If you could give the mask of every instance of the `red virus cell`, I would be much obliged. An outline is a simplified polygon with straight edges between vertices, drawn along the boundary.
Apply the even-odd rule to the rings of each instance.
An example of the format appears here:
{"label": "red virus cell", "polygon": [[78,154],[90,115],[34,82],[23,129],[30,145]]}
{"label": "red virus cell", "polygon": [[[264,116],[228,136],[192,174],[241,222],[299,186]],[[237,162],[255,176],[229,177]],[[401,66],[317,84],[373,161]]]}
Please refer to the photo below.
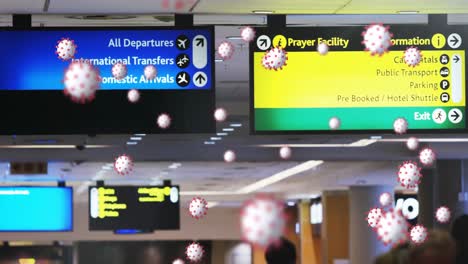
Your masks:
{"label": "red virus cell", "polygon": [[426,241],[428,235],[428,231],[427,230],[424,226],[420,225],[415,225],[417,226],[412,227],[410,231],[410,233],[411,241],[416,244],[420,244]]}
{"label": "red virus cell", "polygon": [[194,242],[187,246],[186,251],[186,258],[192,262],[198,262],[202,260],[204,253],[204,248],[198,243]]}
{"label": "red virus cell", "polygon": [[397,118],[394,122],[393,126],[394,128],[395,133],[399,134],[403,134],[407,132],[408,127],[408,123],[406,119],[404,118]]}
{"label": "red virus cell", "polygon": [[362,32],[363,40],[362,42],[365,46],[365,50],[370,52],[372,56],[373,55],[383,55],[386,51],[387,53],[389,48],[392,44],[391,40],[393,36],[393,34],[389,32],[389,27],[385,27],[381,24],[373,24],[365,27],[365,31]]}
{"label": "red virus cell", "polygon": [[281,237],[284,233],[287,219],[286,215],[284,211],[284,206],[282,202],[266,195],[257,195],[256,197],[246,202],[241,209],[240,220],[243,240],[257,247],[265,248],[274,243],[278,243]]}
{"label": "red virus cell", "polygon": [[196,198],[193,198],[189,205],[189,212],[192,217],[198,220],[206,215],[208,211],[208,204],[206,200],[202,198],[198,197],[194,197]]}
{"label": "red virus cell", "polygon": [[74,58],[75,54],[77,50],[77,46],[74,42],[74,41],[68,38],[62,38],[61,40],[57,41],[56,50],[55,54],[56,53],[59,59],[66,61],[71,59]]}
{"label": "red virus cell", "polygon": [[162,129],[167,129],[171,124],[171,119],[169,115],[165,113],[158,115],[157,122],[158,126]]}
{"label": "red virus cell", "polygon": [[420,162],[425,166],[430,166],[434,163],[436,159],[436,155],[434,151],[430,148],[425,148],[420,151],[419,156]]}
{"label": "red virus cell", "polygon": [[147,80],[152,80],[156,78],[157,74],[157,70],[155,66],[153,65],[147,65],[144,69],[144,75]]}
{"label": "red virus cell", "polygon": [[130,89],[132,90],[129,90],[127,94],[127,99],[128,97],[129,102],[133,103],[137,103],[138,102],[140,98],[140,94],[138,90],[134,89]]}
{"label": "red virus cell", "polygon": [[451,212],[449,208],[445,206],[440,206],[436,211],[435,216],[436,220],[440,223],[445,224],[449,222],[451,217]]}
{"label": "red virus cell", "polygon": [[65,71],[63,82],[65,87],[64,90],[64,94],[70,97],[72,101],[79,103],[86,103],[91,101],[95,98],[95,94],[99,87],[101,80],[98,69],[89,63],[83,60],[78,60],[70,63],[68,67]]}
{"label": "red virus cell", "polygon": [[419,168],[415,162],[411,161],[405,161],[404,163],[399,166],[398,175],[398,180],[400,183],[402,187],[408,188],[408,189],[417,187],[421,180],[422,176],[420,172],[422,168]]}
{"label": "red virus cell", "polygon": [[126,175],[130,174],[133,170],[133,165],[134,167],[133,161],[130,156],[123,154],[125,155],[121,155],[115,159],[114,165],[114,169],[118,174],[122,175]]}
{"label": "red virus cell", "polygon": [[120,80],[124,79],[127,75],[127,66],[124,64],[120,62],[118,62],[114,64],[112,68],[112,75],[115,79]]}
{"label": "red virus cell", "polygon": [[380,208],[372,208],[367,214],[366,220],[368,224],[371,228],[376,228],[378,224],[378,222],[383,215],[383,210]]}
{"label": "red virus cell", "polygon": [[246,26],[241,29],[241,35],[242,39],[246,42],[252,42],[255,37],[256,32],[255,31],[252,27]]}
{"label": "red virus cell", "polygon": [[411,67],[414,67],[419,65],[421,61],[422,57],[421,51],[416,47],[412,47],[414,46],[407,48],[404,53],[404,60],[407,65]]}
{"label": "red virus cell", "polygon": [[180,11],[184,9],[187,9],[193,6],[194,5],[196,0],[162,0],[161,5],[162,8],[167,10],[168,9],[175,9],[176,11]]}
{"label": "red virus cell", "polygon": [[389,211],[384,213],[380,219],[377,225],[376,231],[379,238],[385,245],[389,245],[396,246],[407,241],[409,237],[408,231],[409,225],[407,221],[403,215],[402,216],[401,210],[396,210],[390,209]]}
{"label": "red virus cell", "polygon": [[385,192],[381,194],[379,198],[379,203],[380,201],[381,206],[386,207],[391,205],[393,201],[392,195],[390,193],[386,192]]}
{"label": "red virus cell", "polygon": [[235,49],[233,45],[229,42],[227,41],[223,41],[218,47],[217,51],[219,56],[224,60],[226,60],[231,58],[233,54]]}
{"label": "red virus cell", "polygon": [[288,59],[287,54],[287,53],[283,48],[279,47],[275,47],[266,52],[262,63],[267,69],[280,70],[285,66],[287,65],[286,63]]}

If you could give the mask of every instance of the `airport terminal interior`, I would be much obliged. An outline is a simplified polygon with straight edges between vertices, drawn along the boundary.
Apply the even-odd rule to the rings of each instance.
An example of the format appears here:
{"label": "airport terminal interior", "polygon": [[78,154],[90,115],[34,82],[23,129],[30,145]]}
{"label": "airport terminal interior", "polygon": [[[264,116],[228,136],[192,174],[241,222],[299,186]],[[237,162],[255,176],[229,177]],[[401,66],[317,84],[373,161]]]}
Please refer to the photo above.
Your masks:
{"label": "airport terminal interior", "polygon": [[468,181],[468,147],[467,96],[468,2],[464,0],[235,0],[0,0],[0,162],[0,264],[409,264],[468,264]]}

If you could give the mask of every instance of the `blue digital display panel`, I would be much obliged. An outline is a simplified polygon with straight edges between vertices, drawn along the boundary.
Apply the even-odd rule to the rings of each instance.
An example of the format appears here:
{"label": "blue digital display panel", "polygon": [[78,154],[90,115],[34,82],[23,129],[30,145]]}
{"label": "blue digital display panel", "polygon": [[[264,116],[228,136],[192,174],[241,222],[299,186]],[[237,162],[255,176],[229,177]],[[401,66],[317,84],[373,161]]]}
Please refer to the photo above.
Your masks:
{"label": "blue digital display panel", "polygon": [[73,227],[73,190],[69,187],[0,187],[0,211],[3,215],[0,219],[0,232],[20,232],[43,231],[51,232],[72,231]]}
{"label": "blue digital display panel", "polygon": [[[0,72],[9,77],[0,79],[0,90],[63,90],[64,71],[71,61],[63,61],[55,54],[57,42],[63,38],[70,38],[77,46],[75,59],[81,59],[88,60],[99,69],[102,79],[100,90],[126,90],[130,89],[155,90],[208,90],[212,88],[213,82],[213,34],[211,29],[205,28],[183,29],[83,29],[55,29],[40,30],[0,30],[0,56],[4,61],[0,65]],[[111,69],[116,62],[122,62],[127,65],[128,72],[127,77],[121,80],[117,80],[112,76]],[[144,67],[151,64],[157,68],[157,77],[153,80],[147,80],[144,76]]]}

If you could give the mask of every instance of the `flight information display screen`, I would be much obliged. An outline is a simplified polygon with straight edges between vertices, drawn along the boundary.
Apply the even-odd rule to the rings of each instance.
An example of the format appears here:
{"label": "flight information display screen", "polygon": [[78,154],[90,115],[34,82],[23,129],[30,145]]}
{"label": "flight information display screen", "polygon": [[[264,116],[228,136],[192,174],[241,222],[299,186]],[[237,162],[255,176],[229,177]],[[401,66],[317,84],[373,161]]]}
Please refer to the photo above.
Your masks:
{"label": "flight information display screen", "polygon": [[180,228],[180,217],[179,186],[104,186],[100,187],[89,187],[89,230],[113,230],[113,231],[126,229],[151,231],[154,230],[176,230]]}
{"label": "flight information display screen", "polygon": [[[163,132],[172,133],[212,133],[215,129],[215,121],[206,117],[211,115],[215,107],[214,84],[214,48],[213,27],[172,28],[120,28],[35,28],[26,30],[0,29],[0,58],[8,62],[0,65],[0,71],[9,78],[0,79],[0,110],[9,113],[0,126],[0,131],[5,134],[72,134],[163,133],[156,124],[157,116],[165,112],[172,118],[171,126]],[[99,71],[100,83],[93,100],[85,104],[77,104],[64,94],[66,81],[72,75],[66,75],[66,70],[72,61],[84,61],[90,63]],[[72,40],[76,47],[74,58],[66,60],[58,56],[71,48],[60,43],[64,39]],[[117,63],[123,63],[128,70],[124,78],[112,75],[112,67]],[[140,92],[140,98],[137,103],[130,102],[127,92],[134,88]],[[157,75],[145,74],[145,68],[150,65],[154,66]]]}
{"label": "flight information display screen", "polygon": [[[468,46],[468,31],[466,27],[452,26],[437,28],[424,25],[399,25],[390,26],[389,30],[393,35],[389,52],[382,55],[371,56],[370,52],[364,50],[362,31],[366,30],[362,27],[291,28],[279,29],[258,28],[254,45],[250,46],[251,72],[251,128],[253,133],[311,133],[330,132],[330,120],[335,117],[339,119],[340,126],[336,133],[363,132],[392,132],[394,121],[398,118],[405,118],[409,125],[409,131],[421,132],[462,131],[466,129],[466,50]],[[287,53],[286,65],[280,70],[268,70],[261,64],[265,53],[272,47],[282,47]],[[417,48],[422,56],[419,65],[410,66],[405,63],[405,51],[412,47]],[[321,42],[328,44],[328,53],[320,54],[317,49]]]}

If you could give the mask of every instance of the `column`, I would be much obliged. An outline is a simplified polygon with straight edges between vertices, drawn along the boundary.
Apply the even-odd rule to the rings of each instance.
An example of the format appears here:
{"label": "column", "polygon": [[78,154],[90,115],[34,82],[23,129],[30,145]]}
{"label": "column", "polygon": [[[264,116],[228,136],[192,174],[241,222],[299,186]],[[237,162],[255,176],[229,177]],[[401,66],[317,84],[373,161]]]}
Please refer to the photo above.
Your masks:
{"label": "column", "polygon": [[352,264],[373,263],[376,257],[388,251],[390,248],[385,246],[378,238],[374,231],[369,227],[365,219],[370,208],[377,207],[379,206],[379,197],[381,193],[388,192],[393,195],[394,191],[392,186],[351,186],[349,194],[350,196],[350,224],[350,243],[349,247],[350,253],[350,263]]}
{"label": "column", "polygon": [[300,254],[297,255],[300,256],[300,264],[321,264],[320,251],[320,237],[313,237],[312,226],[310,219],[310,200],[306,200],[300,202],[298,206],[299,212],[300,234]]}

